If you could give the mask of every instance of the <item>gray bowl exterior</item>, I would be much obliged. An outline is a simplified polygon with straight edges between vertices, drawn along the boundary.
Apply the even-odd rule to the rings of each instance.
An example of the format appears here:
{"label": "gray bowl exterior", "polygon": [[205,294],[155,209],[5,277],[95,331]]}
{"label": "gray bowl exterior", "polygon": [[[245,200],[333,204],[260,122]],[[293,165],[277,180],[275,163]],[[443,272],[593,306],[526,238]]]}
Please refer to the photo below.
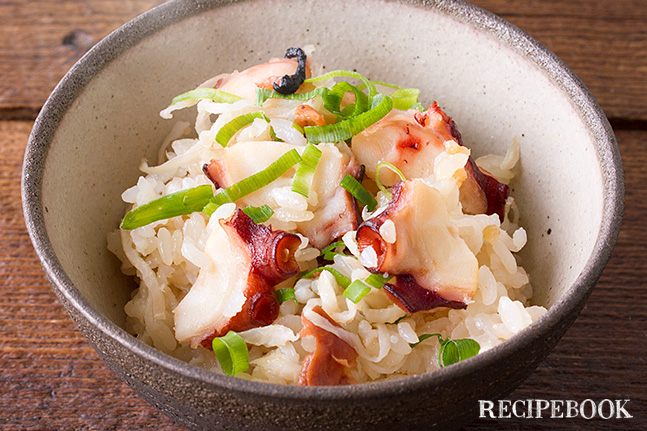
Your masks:
{"label": "gray bowl exterior", "polygon": [[[170,357],[139,341],[122,329],[119,320],[98,311],[72,280],[50,240],[42,194],[45,167],[51,144],[61,122],[93,78],[123,53],[170,25],[235,2],[177,0],[158,7],[120,28],[93,48],[66,76],[53,93],[38,117],[26,152],[23,174],[23,201],[26,223],[38,255],[58,297],[82,332],[105,361],[130,387],[165,414],[191,429],[355,429],[379,429],[395,426],[405,429],[454,428],[473,419],[480,399],[495,399],[505,396],[530,374],[555,345],[578,315],[609,257],[620,227],[624,194],[621,161],[613,133],[602,111],[580,80],[551,52],[517,28],[485,11],[460,1],[416,1],[404,2],[425,12],[440,14],[484,32],[525,56],[571,99],[574,108],[593,140],[603,183],[600,229],[593,241],[592,251],[571,286],[554,301],[548,313],[528,328],[508,341],[471,359],[433,373],[387,382],[341,387],[302,388],[259,383],[215,374]],[[247,2],[256,6],[265,2]]]}

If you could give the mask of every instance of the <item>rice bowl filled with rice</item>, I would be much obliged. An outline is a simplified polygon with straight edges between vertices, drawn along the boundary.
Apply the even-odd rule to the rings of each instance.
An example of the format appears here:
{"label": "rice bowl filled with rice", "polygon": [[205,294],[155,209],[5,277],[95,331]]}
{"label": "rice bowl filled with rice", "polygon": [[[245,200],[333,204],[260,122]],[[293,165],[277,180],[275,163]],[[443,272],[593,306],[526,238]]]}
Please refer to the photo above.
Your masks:
{"label": "rice bowl filled with rice", "polygon": [[196,123],[177,122],[160,149],[157,167],[143,160],[139,181],[121,195],[132,208],[119,229],[108,236],[109,249],[121,259],[123,272],[137,277],[139,284],[125,308],[128,328],[139,339],[164,352],[196,366],[242,378],[282,384],[333,385],[378,381],[431,372],[496,346],[530,325],[547,311],[544,307],[531,305],[532,289],[529,278],[514,256],[527,242],[508,184],[513,180],[521,146],[514,140],[505,155],[489,155],[473,160],[452,119],[434,102],[426,109],[418,100],[418,90],[367,79],[355,72],[337,71],[323,74],[301,49],[290,49],[285,57],[238,72],[219,75],[177,98],[160,115],[170,119],[175,110],[197,106]]}

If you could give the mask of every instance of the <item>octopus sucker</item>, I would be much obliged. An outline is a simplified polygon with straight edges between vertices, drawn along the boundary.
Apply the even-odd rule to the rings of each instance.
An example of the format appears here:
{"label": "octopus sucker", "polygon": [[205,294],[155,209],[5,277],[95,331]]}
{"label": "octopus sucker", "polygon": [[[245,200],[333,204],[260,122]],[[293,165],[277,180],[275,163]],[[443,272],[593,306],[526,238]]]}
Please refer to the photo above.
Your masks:
{"label": "octopus sucker", "polygon": [[278,230],[274,230],[270,227],[256,223],[240,209],[225,223],[233,228],[251,250],[253,272],[259,275],[274,285],[279,283],[294,275],[299,271],[299,267],[294,257],[294,253],[302,241],[297,235]]}
{"label": "octopus sucker", "polygon": [[256,223],[239,208],[233,215],[226,219],[220,219],[207,240],[205,251],[211,261],[211,266],[202,268],[195,284],[174,310],[176,338],[180,341],[190,341],[192,348],[200,344],[209,348],[212,339],[226,334],[229,330],[240,331],[271,324],[279,314],[279,303],[273,286],[296,274],[300,270],[293,255],[301,242],[299,236]]}

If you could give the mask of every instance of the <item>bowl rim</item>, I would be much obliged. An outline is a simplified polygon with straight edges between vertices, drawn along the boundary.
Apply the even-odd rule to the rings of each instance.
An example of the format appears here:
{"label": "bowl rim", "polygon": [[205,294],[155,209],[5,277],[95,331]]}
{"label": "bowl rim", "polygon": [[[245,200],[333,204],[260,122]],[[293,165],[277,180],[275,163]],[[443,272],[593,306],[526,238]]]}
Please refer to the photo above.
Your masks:
{"label": "bowl rim", "polygon": [[583,82],[553,53],[518,27],[483,9],[460,0],[406,0],[381,0],[388,3],[398,3],[417,7],[428,13],[438,13],[481,31],[526,58],[538,68],[567,95],[593,139],[601,167],[604,190],[603,195],[602,223],[593,250],[582,271],[567,292],[537,321],[505,342],[472,358],[439,370],[396,380],[335,387],[302,387],[250,381],[218,374],[189,364],[163,353],[135,338],[92,307],[69,278],[55,254],[46,229],[42,203],[42,178],[48,151],[59,124],[74,101],[83,91],[93,77],[124,52],[168,26],[202,13],[238,2],[225,0],[173,0],[148,11],[125,24],[100,41],[75,64],[54,89],[37,117],[25,151],[22,175],[22,190],[23,210],[26,226],[37,254],[54,290],[72,310],[105,335],[140,357],[172,372],[232,391],[252,393],[288,399],[319,399],[336,400],[382,396],[442,384],[459,376],[470,374],[485,366],[505,358],[509,353],[523,348],[528,342],[542,336],[545,329],[554,327],[563,321],[574,320],[588,297],[608,260],[619,233],[624,206],[624,179],[621,157],[614,134],[605,114]]}

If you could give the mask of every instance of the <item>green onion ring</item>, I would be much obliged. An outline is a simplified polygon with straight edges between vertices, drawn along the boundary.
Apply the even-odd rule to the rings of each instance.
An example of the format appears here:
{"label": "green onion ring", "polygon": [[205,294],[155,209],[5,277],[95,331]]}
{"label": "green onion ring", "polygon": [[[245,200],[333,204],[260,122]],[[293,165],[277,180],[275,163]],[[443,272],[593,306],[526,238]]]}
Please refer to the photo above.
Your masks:
{"label": "green onion ring", "polygon": [[262,188],[279,178],[293,166],[302,160],[295,148],[284,154],[263,170],[240,181],[222,190],[211,198],[208,204],[206,204],[202,210],[205,214],[209,216],[220,206],[225,203],[234,202],[241,198]]}
{"label": "green onion ring", "polygon": [[295,300],[296,302],[295,290],[292,288],[283,288],[276,291],[277,297],[279,301],[279,303],[282,303],[289,300]]}
{"label": "green onion ring", "polygon": [[335,278],[338,285],[345,289],[351,284],[351,280],[336,269],[329,266],[323,266],[325,267],[320,267],[308,272],[303,273],[298,279],[307,278],[311,278],[315,274],[319,273],[324,270],[330,272]]}
{"label": "green onion ring", "polygon": [[243,212],[249,216],[256,224],[262,223],[270,219],[274,212],[268,205],[263,205],[259,207],[249,206],[243,209]]}
{"label": "green onion ring", "polygon": [[322,126],[308,126],[304,128],[305,135],[309,142],[315,143],[328,142],[333,143],[347,140],[369,127],[387,115],[392,110],[392,102],[391,98],[382,94],[373,97],[371,109],[358,115],[335,124],[330,124]]}
{"label": "green onion ring", "polygon": [[360,280],[355,280],[344,290],[343,295],[354,303],[356,304],[362,299],[371,291],[371,287],[365,283]]}
{"label": "green onion ring", "polygon": [[377,205],[377,201],[354,177],[349,174],[347,174],[340,183],[340,186],[346,190],[352,195],[361,203],[367,207],[369,211],[373,211]]}
{"label": "green onion ring", "polygon": [[384,187],[380,180],[380,175],[379,175],[381,167],[386,167],[394,173],[398,175],[402,181],[406,181],[406,177],[404,175],[397,167],[392,164],[388,162],[379,162],[376,167],[376,184],[380,190],[384,193],[390,198],[392,197],[391,192]]}
{"label": "green onion ring", "polygon": [[213,197],[213,190],[211,185],[203,185],[169,194],[156,199],[133,209],[126,214],[120,226],[123,229],[129,230],[144,226],[156,221],[182,215],[186,215],[201,210]]}
{"label": "green onion ring", "polygon": [[[366,95],[356,87],[345,81],[343,81],[334,85],[324,100],[324,108],[341,118],[347,118],[354,117],[368,110],[368,99]],[[355,103],[346,107],[342,111],[340,106],[344,96],[348,92],[354,93],[355,97]]]}
{"label": "green onion ring", "polygon": [[225,374],[234,377],[237,373],[249,370],[249,356],[247,346],[244,340],[234,331],[229,331],[225,336],[214,338],[212,342],[212,348],[220,364],[222,369]]}
{"label": "green onion ring", "polygon": [[382,274],[378,273],[374,273],[367,277],[365,281],[367,284],[377,289],[381,289],[386,282],[390,281],[393,277],[394,276],[390,276],[386,278]]}
{"label": "green onion ring", "polygon": [[308,143],[304,151],[301,156],[302,160],[298,165],[292,183],[291,190],[302,195],[307,198],[309,195],[309,191],[320,159],[323,152],[311,143]]}
{"label": "green onion ring", "polygon": [[243,99],[236,95],[212,88],[198,88],[179,95],[173,98],[170,106],[185,100],[192,100],[209,99],[215,102],[222,103],[233,103]]}
{"label": "green onion ring", "polygon": [[220,128],[220,129],[216,135],[215,140],[223,147],[227,147],[229,142],[238,131],[250,124],[256,119],[263,119],[269,123],[269,120],[262,110],[241,115],[234,118]]}
{"label": "green onion ring", "polygon": [[319,76],[310,78],[305,80],[304,82],[315,82],[337,77],[345,77],[357,79],[363,82],[366,87],[369,91],[369,97],[372,98],[378,93],[373,83],[362,75],[356,72],[347,70],[335,70]]}
{"label": "green onion ring", "polygon": [[255,105],[262,106],[265,101],[269,99],[280,99],[289,100],[308,101],[318,96],[325,100],[329,91],[329,89],[325,87],[320,87],[310,92],[304,93],[294,93],[285,95],[272,90],[261,88],[256,89]]}

